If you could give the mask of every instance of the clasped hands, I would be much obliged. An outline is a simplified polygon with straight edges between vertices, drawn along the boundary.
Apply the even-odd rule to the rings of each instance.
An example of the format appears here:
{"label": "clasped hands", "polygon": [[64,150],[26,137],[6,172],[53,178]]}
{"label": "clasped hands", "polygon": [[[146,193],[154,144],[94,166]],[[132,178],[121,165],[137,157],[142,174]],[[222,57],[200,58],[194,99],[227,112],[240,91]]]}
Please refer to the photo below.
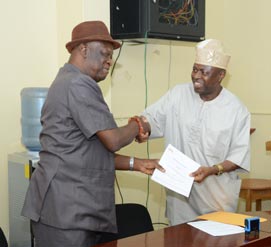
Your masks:
{"label": "clasped hands", "polygon": [[135,116],[131,118],[130,117],[129,121],[136,121],[139,127],[139,132],[137,136],[135,137],[135,141],[139,143],[142,143],[147,141],[150,135],[151,129],[150,125],[146,118],[143,116]]}

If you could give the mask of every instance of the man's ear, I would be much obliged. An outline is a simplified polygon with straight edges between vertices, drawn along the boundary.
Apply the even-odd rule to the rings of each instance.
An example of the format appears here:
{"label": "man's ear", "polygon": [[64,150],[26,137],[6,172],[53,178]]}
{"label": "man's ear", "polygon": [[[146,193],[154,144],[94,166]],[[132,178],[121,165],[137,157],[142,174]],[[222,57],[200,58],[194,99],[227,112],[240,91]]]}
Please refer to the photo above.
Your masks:
{"label": "man's ear", "polygon": [[86,57],[87,49],[87,48],[86,44],[81,43],[78,47],[78,49],[83,56],[84,57]]}
{"label": "man's ear", "polygon": [[221,69],[219,76],[220,76],[220,81],[222,81],[226,75],[226,70],[225,69]]}

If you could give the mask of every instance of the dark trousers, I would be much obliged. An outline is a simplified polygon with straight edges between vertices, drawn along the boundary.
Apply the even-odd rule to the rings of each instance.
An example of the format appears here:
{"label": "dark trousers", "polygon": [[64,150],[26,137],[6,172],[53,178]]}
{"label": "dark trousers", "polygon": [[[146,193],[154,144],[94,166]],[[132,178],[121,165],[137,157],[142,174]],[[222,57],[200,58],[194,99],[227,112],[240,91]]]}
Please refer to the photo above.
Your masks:
{"label": "dark trousers", "polygon": [[35,241],[35,247],[63,247],[61,246],[70,247],[89,247],[93,246],[102,242],[103,233],[96,232],[84,230],[66,229],[61,229],[46,225],[39,222],[35,222],[31,221],[33,234]]}

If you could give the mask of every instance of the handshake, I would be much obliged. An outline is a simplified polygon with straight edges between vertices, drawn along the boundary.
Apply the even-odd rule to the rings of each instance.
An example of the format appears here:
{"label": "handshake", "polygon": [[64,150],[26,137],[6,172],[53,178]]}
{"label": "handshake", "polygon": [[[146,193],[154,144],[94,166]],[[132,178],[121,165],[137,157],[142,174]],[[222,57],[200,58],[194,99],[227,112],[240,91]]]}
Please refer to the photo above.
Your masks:
{"label": "handshake", "polygon": [[128,122],[129,124],[132,121],[136,121],[138,125],[139,129],[139,133],[138,134],[135,138],[135,141],[139,143],[142,143],[147,141],[151,133],[151,127],[149,123],[145,117],[143,116],[133,116],[135,117],[131,117]]}

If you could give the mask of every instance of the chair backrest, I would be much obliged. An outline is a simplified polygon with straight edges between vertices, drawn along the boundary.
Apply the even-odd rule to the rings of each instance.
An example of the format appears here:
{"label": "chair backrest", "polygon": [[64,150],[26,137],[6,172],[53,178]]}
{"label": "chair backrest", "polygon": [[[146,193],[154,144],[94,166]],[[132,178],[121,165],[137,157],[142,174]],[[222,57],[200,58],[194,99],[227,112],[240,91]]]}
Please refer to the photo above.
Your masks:
{"label": "chair backrest", "polygon": [[8,247],[8,244],[5,236],[4,233],[0,227],[0,247]]}
{"label": "chair backrest", "polygon": [[126,203],[124,204],[116,204],[116,217],[117,221],[118,233],[116,234],[110,234],[103,239],[103,242],[113,241],[114,240],[131,236],[151,231],[155,230],[154,229],[152,223],[152,221],[149,213],[146,207],[140,204],[132,203]]}

